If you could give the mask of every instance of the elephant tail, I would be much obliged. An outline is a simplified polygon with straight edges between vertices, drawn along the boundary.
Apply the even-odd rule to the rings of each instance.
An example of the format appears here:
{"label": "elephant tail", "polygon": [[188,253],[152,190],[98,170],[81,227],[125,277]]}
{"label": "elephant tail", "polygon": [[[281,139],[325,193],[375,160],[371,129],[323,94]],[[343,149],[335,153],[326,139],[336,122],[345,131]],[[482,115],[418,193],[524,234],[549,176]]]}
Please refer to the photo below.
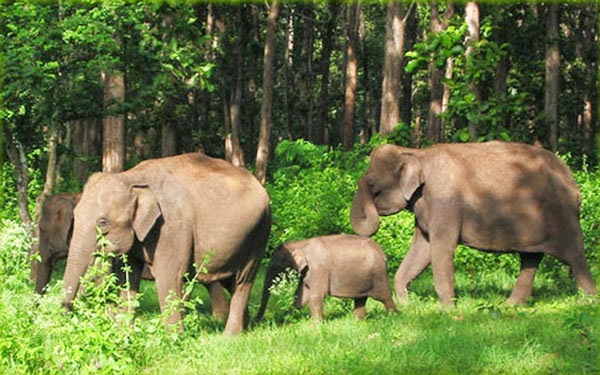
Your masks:
{"label": "elephant tail", "polygon": [[263,287],[261,303],[259,310],[256,317],[256,321],[259,322],[261,321],[264,315],[270,296],[270,289],[273,284],[273,282],[278,273],[271,263],[267,270]]}

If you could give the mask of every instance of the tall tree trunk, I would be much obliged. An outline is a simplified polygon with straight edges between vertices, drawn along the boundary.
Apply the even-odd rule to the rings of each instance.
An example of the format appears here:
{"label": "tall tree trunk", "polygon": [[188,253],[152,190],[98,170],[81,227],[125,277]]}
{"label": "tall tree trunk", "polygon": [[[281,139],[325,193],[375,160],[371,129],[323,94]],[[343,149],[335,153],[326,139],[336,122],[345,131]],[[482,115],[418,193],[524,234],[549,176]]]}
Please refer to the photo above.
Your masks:
{"label": "tall tree trunk", "polygon": [[315,135],[314,139],[316,143],[321,144],[325,143],[325,134],[328,123],[329,95],[329,90],[330,62],[335,39],[335,28],[340,6],[337,2],[332,2],[328,4],[329,18],[326,25],[326,29],[323,34],[321,60],[320,64],[321,78],[321,87],[318,110],[317,123],[315,129]]}
{"label": "tall tree trunk", "polygon": [[[473,52],[473,48],[472,45],[480,40],[480,17],[479,6],[477,2],[468,2],[465,6],[465,21],[468,27],[469,34],[466,52],[465,53],[467,61]],[[469,121],[468,128],[469,134],[472,141],[477,140],[479,133],[479,115],[477,116],[477,121]],[[475,97],[477,102],[481,102],[481,97],[479,88],[476,82],[472,80],[469,84],[470,89]],[[479,109],[475,110],[479,113]]]}
{"label": "tall tree trunk", "polygon": [[384,58],[382,90],[380,126],[380,132],[382,136],[386,136],[391,133],[400,122],[400,100],[401,86],[402,60],[404,41],[405,23],[403,19],[403,6],[401,2],[392,1],[387,4],[386,27],[386,36]]}
{"label": "tall tree trunk", "polygon": [[281,4],[278,0],[274,0],[270,7],[267,19],[267,31],[264,50],[263,71],[263,93],[261,109],[261,116],[259,142],[257,150],[256,163],[256,176],[260,183],[264,185],[266,178],[267,165],[269,157],[270,147],[270,132],[272,111],[273,91],[273,73],[275,66],[276,32],[277,21],[281,10]]}
{"label": "tall tree trunk", "polygon": [[102,156],[102,122],[97,118],[87,118],[76,120],[71,123],[72,142],[72,146],[75,157],[73,164],[73,169],[75,176],[79,182],[84,183],[90,173],[90,168],[92,164],[92,159]]}
{"label": "tall tree trunk", "polygon": [[236,43],[234,52],[235,68],[235,80],[230,103],[231,127],[231,152],[232,156],[231,161],[233,165],[241,167],[245,166],[243,151],[241,147],[240,137],[241,123],[241,109],[243,85],[244,69],[243,49],[245,45],[246,37],[246,30],[244,18],[243,5],[238,5],[237,11],[237,15],[239,23],[239,35]]}
{"label": "tall tree trunk", "polygon": [[285,61],[285,97],[286,119],[286,136],[289,141],[293,140],[293,124],[295,117],[294,104],[295,100],[293,98],[295,90],[294,83],[294,47],[295,43],[294,22],[294,8],[292,6],[287,13],[286,30],[286,39],[284,55]]}
{"label": "tall tree trunk", "polygon": [[125,162],[125,116],[121,113],[122,109],[121,107],[125,99],[125,83],[123,73],[116,71],[111,72],[101,72],[101,76],[104,89],[104,100],[105,116],[103,120],[103,149],[102,164],[103,172],[119,172],[124,170]]}
{"label": "tall tree trunk", "polygon": [[[412,118],[413,103],[412,98],[413,74],[403,71],[401,75],[402,76],[401,83],[401,93],[400,104],[401,112],[400,110],[401,121],[407,126],[411,126]],[[413,49],[416,42],[417,32],[417,18],[416,16],[417,12],[416,8],[417,4],[414,4],[415,9],[407,13],[405,40],[405,51],[409,51]],[[412,146],[418,146],[417,144]]]}
{"label": "tall tree trunk", "polygon": [[555,3],[551,3],[547,5],[547,16],[546,23],[547,27],[546,34],[546,56],[545,79],[546,84],[545,89],[545,95],[544,108],[546,124],[548,128],[548,144],[551,151],[557,151],[558,139],[558,103],[560,64],[558,21],[559,17],[559,4]]}
{"label": "tall tree trunk", "polygon": [[314,6],[309,1],[302,6],[302,38],[300,47],[299,66],[299,92],[300,96],[299,105],[299,118],[303,136],[306,139],[311,140],[313,137],[313,113],[314,109],[312,92],[313,80],[313,61],[312,57],[313,53],[315,21]]}
{"label": "tall tree trunk", "polygon": [[[172,118],[164,118],[161,128],[161,156],[166,157],[175,155],[178,153],[177,148],[177,129],[175,124]],[[169,109],[166,114],[168,116],[172,113]]]}
{"label": "tall tree trunk", "polygon": [[357,54],[358,40],[358,31],[360,6],[358,1],[347,4],[348,15],[347,24],[347,35],[346,58],[345,79],[344,102],[344,107],[342,127],[343,150],[347,151],[353,149],[354,139],[354,113],[356,101],[358,66]]}
{"label": "tall tree trunk", "polygon": [[17,179],[18,205],[20,218],[24,227],[29,231],[32,229],[32,222],[28,207],[28,186],[31,179],[28,170],[29,167],[25,150],[21,142],[13,137],[7,142],[6,149],[10,162],[14,165]]}
{"label": "tall tree trunk", "polygon": [[[434,62],[429,63],[429,76],[430,98],[429,115],[427,131],[427,137],[430,142],[436,143],[443,142],[445,137],[445,132],[444,125],[441,118],[442,110],[442,103],[444,90],[442,80],[444,74],[443,70],[435,66]],[[447,4],[442,20],[440,17],[438,3],[432,1],[431,6],[430,28],[432,33],[438,33],[446,29],[448,21],[455,11],[452,3]]]}

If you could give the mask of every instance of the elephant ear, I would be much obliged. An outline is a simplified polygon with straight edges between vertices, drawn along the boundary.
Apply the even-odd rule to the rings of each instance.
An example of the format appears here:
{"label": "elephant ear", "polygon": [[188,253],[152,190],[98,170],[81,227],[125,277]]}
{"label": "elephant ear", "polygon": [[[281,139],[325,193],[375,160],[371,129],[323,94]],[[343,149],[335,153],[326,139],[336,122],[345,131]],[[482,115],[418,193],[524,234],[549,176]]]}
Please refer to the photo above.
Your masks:
{"label": "elephant ear", "polygon": [[146,185],[141,186],[137,185],[131,188],[132,193],[136,198],[136,202],[134,216],[132,224],[137,237],[140,241],[144,240],[158,219],[162,214],[158,203],[151,189]]}
{"label": "elephant ear", "polygon": [[401,162],[399,168],[399,188],[407,202],[411,199],[413,195],[424,182],[422,167],[421,163],[418,157],[412,154],[405,154],[401,156]]}
{"label": "elephant ear", "polygon": [[288,247],[289,252],[293,259],[297,267],[297,272],[301,275],[303,275],[305,271],[308,267],[308,263],[303,251],[300,250],[296,248],[290,248]]}
{"label": "elephant ear", "polygon": [[74,209],[75,205],[72,201],[65,199],[61,199],[57,206],[56,216],[57,220],[58,228],[60,228],[60,236],[62,243],[68,245],[69,241],[69,237],[71,233],[73,225],[74,219]]}

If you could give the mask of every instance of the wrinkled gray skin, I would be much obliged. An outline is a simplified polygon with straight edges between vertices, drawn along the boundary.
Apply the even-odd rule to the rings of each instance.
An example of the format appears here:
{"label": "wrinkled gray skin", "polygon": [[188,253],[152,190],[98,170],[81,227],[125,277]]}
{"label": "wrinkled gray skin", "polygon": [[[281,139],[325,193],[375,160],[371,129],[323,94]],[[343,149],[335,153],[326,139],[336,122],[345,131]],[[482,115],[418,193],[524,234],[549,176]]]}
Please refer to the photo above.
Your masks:
{"label": "wrinkled gray skin", "polygon": [[309,303],[312,320],[322,321],[323,317],[323,304],[326,295],[345,298],[353,298],[355,303],[354,315],[359,319],[364,318],[367,296],[382,302],[388,310],[396,311],[396,306],[392,300],[388,277],[386,256],[381,249],[373,240],[355,235],[342,234],[340,235],[323,236],[300,241],[286,243],[273,253],[267,269],[263,289],[261,305],[256,320],[262,319],[270,296],[270,289],[276,276],[290,268],[298,272],[300,276],[300,284],[296,292],[295,307],[300,308]]}
{"label": "wrinkled gray skin", "polygon": [[[35,291],[43,295],[57,261],[67,257],[69,244],[71,239],[73,224],[73,213],[82,193],[62,193],[47,196],[41,210],[38,224],[39,232],[39,239],[36,251],[39,252],[41,260],[32,262],[31,280],[35,282]],[[217,282],[209,285],[205,284],[210,293],[213,316],[219,319],[224,319],[228,312],[228,303],[223,287]],[[146,266],[142,270],[141,279],[154,280],[151,270]],[[120,265],[116,265],[112,268],[124,283],[124,274],[120,271]]]}
{"label": "wrinkled gray skin", "polygon": [[39,240],[36,248],[33,252],[39,252],[41,258],[40,262],[34,261],[32,263],[31,279],[35,282],[35,289],[37,293],[43,294],[51,276],[52,271],[57,261],[66,257],[71,236],[73,223],[73,210],[80,198],[81,194],[62,193],[48,196],[44,201],[40,214],[40,218],[38,223],[39,233]]}
{"label": "wrinkled gray skin", "polygon": [[[210,283],[218,281],[230,291],[232,299],[224,332],[235,335],[242,330],[248,318],[247,309],[248,299],[258,266],[263,255],[270,228],[269,198],[265,190],[249,172],[223,161],[195,153],[165,158],[145,161],[125,172],[112,174],[100,173],[91,176],[85,185],[81,199],[75,210],[75,221],[64,280],[65,295],[64,306],[70,307],[79,287],[79,280],[93,260],[92,254],[96,247],[96,227],[100,228],[112,245],[107,250],[118,254],[129,252],[132,271],[130,278],[133,287],[139,286],[139,277],[144,263],[151,265],[156,284],[161,311],[167,309],[167,297],[171,291],[178,297],[182,296],[183,275],[192,269],[192,263],[205,266],[207,272],[196,275],[199,282]],[[181,321],[181,312],[176,312],[166,319],[169,325]],[[209,264],[202,263],[209,255]]]}
{"label": "wrinkled gray skin", "polygon": [[579,222],[581,197],[575,181],[567,166],[552,153],[537,147],[514,143],[491,142],[464,144],[442,144],[423,149],[411,149],[390,145],[381,146],[373,151],[368,169],[360,181],[351,209],[351,221],[354,229],[359,235],[372,236],[379,228],[379,216],[392,215],[405,208],[415,213],[416,225],[412,246],[395,275],[395,288],[399,299],[406,299],[408,285],[431,263],[433,272],[435,290],[442,304],[451,304],[454,297],[454,270],[453,257],[456,246],[460,243],[481,250],[495,252],[518,252],[521,259],[521,270],[508,302],[514,304],[522,304],[531,296],[534,276],[544,253],[550,254],[570,266],[578,286],[588,294],[594,295],[598,292],[590,274],[584,254],[582,233]]}

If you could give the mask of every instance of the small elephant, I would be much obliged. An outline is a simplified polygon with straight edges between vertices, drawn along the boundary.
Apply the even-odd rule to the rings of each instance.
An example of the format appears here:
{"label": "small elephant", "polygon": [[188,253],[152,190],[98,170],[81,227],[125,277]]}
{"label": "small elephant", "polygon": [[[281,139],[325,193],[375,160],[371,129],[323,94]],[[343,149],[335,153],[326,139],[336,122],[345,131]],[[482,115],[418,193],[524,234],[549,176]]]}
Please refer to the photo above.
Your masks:
{"label": "small elephant", "polygon": [[[111,244],[104,249],[115,254],[127,253],[131,272],[129,278],[132,291],[137,292],[144,263],[151,265],[155,281],[161,311],[167,311],[169,294],[182,299],[183,275],[190,270],[192,264],[203,265],[203,269],[192,273],[200,282],[208,284],[218,282],[231,292],[229,313],[225,327],[225,334],[238,334],[248,322],[248,301],[252,285],[266,246],[271,224],[268,193],[252,174],[225,161],[208,157],[200,153],[190,153],[160,159],[146,160],[129,170],[118,173],[95,173],[86,182],[80,201],[74,211],[74,226],[63,284],[65,295],[63,306],[70,308],[79,288],[79,281],[93,261],[93,254],[97,247],[97,228]],[[166,324],[175,324],[181,321],[181,312],[175,311],[166,320]]]}
{"label": "small elephant", "polygon": [[392,299],[388,276],[386,256],[379,246],[371,239],[349,234],[341,234],[313,238],[305,240],[285,243],[273,253],[267,269],[263,288],[261,305],[256,320],[261,320],[265,312],[270,294],[270,289],[276,276],[289,267],[300,274],[300,284],[296,292],[295,307],[300,308],[309,303],[312,320],[322,321],[323,317],[323,304],[326,295],[345,298],[354,298],[354,314],[359,319],[364,318],[367,296],[383,302],[388,310],[397,311]]}
{"label": "small elephant", "polygon": [[73,211],[81,196],[81,193],[61,193],[47,196],[42,206],[38,223],[39,233],[39,240],[35,252],[39,252],[40,256],[40,261],[32,261],[32,267],[31,278],[35,283],[35,289],[37,293],[43,294],[51,276],[52,271],[57,261],[67,256],[68,248],[72,233],[73,219]]}
{"label": "small elephant", "polygon": [[395,289],[400,300],[406,298],[408,285],[431,263],[435,289],[441,303],[451,304],[454,297],[454,270],[453,257],[456,246],[460,243],[481,250],[495,252],[518,252],[521,260],[521,270],[508,302],[514,304],[523,304],[531,295],[535,273],[544,253],[552,255],[570,266],[578,286],[588,294],[595,295],[597,291],[584,255],[582,230],[579,221],[581,198],[577,185],[568,167],[554,154],[539,147],[494,141],[485,143],[453,144],[441,144],[423,149],[412,149],[391,145],[383,145],[373,151],[368,169],[358,183],[358,188],[351,208],[351,221],[354,229],[359,235],[372,236],[379,228],[379,216],[393,215],[405,208],[415,213],[416,226],[412,245],[395,276]]}

